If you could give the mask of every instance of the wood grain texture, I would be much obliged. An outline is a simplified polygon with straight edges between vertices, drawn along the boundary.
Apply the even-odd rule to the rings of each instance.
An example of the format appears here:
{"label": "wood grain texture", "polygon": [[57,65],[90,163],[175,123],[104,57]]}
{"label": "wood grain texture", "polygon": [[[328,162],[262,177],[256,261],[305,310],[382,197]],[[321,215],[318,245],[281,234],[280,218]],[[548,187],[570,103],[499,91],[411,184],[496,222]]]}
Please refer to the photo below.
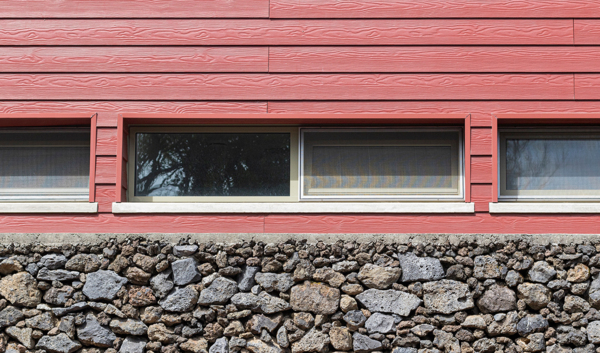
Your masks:
{"label": "wood grain texture", "polygon": [[0,18],[204,18],[217,18],[228,17],[232,18],[255,17],[269,17],[269,0],[171,0],[167,1],[159,0],[132,0],[122,1],[117,4],[113,1],[107,0],[96,1],[82,0],[62,0],[58,1],[38,0],[13,0],[9,1],[3,1],[0,10]]}
{"label": "wood grain texture", "polygon": [[101,213],[96,215],[33,215],[29,214],[17,215],[0,215],[0,232],[37,233],[262,233],[264,229],[264,215],[158,215],[130,216],[124,215],[116,216],[111,213]]}
{"label": "wood grain texture", "polygon": [[574,44],[581,45],[600,44],[600,20],[596,19],[587,19],[585,20],[574,20]]}
{"label": "wood grain texture", "polygon": [[471,184],[471,201],[475,203],[475,212],[489,212],[489,202],[492,202],[492,184]]}
{"label": "wood grain texture", "polygon": [[600,74],[576,74],[575,77],[575,99],[590,99],[596,100],[600,99]]}
{"label": "wood grain texture", "polygon": [[471,156],[471,183],[492,183],[492,160],[491,156]]}
{"label": "wood grain texture", "polygon": [[5,74],[0,76],[0,100],[42,99],[47,100],[88,100],[92,99],[111,100],[166,100],[264,100],[268,99],[285,100],[379,100],[400,99],[404,100],[485,99],[515,99],[519,100],[534,99],[573,99],[573,75],[479,74],[475,75],[455,74],[366,74],[306,75],[228,74],[64,74],[50,75]]}
{"label": "wood grain texture", "polygon": [[471,128],[471,155],[491,155],[493,146],[492,145],[492,133],[491,128]]}
{"label": "wood grain texture", "polygon": [[98,202],[98,212],[103,213],[112,213],[112,203],[116,201],[116,195],[115,197],[116,190],[114,185],[96,185],[96,202]]}
{"label": "wood grain texture", "polygon": [[117,144],[117,128],[97,128],[96,153],[97,156],[116,156]]}
{"label": "wood grain texture", "polygon": [[102,156],[96,158],[96,184],[116,184],[116,157],[106,157]]}
{"label": "wood grain texture", "polygon": [[263,47],[7,47],[0,50],[0,72],[268,72],[268,47]]}
{"label": "wood grain texture", "polygon": [[429,233],[504,234],[597,234],[600,224],[600,215],[511,215],[493,216],[488,213],[477,213],[469,216],[463,215],[449,216],[431,215],[296,215],[268,215],[265,219],[265,233],[402,233],[425,234]]}
{"label": "wood grain texture", "polygon": [[550,113],[598,113],[600,109],[600,101],[459,101],[438,101],[434,102],[418,101],[351,102],[326,101],[268,101],[268,113],[279,114],[308,113],[353,114],[369,113],[394,114],[437,114],[452,113],[471,114],[471,127],[490,127],[492,114],[507,113],[534,113],[539,114]]}
{"label": "wood grain texture", "polygon": [[264,45],[423,45],[431,44],[456,45],[480,45],[503,44],[529,45],[573,44],[573,20],[549,20],[545,19],[519,20],[470,19],[456,20],[433,19],[429,20],[204,20],[111,20],[99,19],[90,24],[90,20],[0,20],[0,45],[78,45],[82,46],[103,45]]}
{"label": "wood grain texture", "polygon": [[557,18],[600,17],[600,0],[526,0],[522,1],[506,0],[422,0],[418,1],[404,0],[270,0],[270,18],[437,18],[480,18],[484,17],[497,18],[503,17],[508,18],[532,18],[541,17]]}
{"label": "wood grain texture", "polygon": [[0,101],[0,114],[37,113],[69,113],[87,111],[98,112],[97,127],[117,127],[118,113],[144,113],[155,114],[160,113],[178,115],[176,114],[197,113],[267,113],[267,102],[204,102],[200,101],[188,102],[162,101],[157,101]]}
{"label": "wood grain texture", "polygon": [[534,47],[530,46],[488,47],[440,46],[398,47],[353,47],[349,46],[323,47],[283,47],[270,47],[269,58],[269,71],[293,73],[304,72],[405,72],[409,73],[460,72],[484,73],[489,72],[557,73],[572,72],[600,72],[600,47]]}

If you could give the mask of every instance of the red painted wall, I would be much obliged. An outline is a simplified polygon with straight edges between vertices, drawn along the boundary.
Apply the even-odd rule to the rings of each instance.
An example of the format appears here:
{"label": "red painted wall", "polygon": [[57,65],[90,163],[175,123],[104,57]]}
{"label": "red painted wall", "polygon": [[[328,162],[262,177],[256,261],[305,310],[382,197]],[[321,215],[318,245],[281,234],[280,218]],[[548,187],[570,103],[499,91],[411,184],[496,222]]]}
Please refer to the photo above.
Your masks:
{"label": "red painted wall", "polygon": [[[0,232],[256,232],[533,233],[600,233],[600,215],[489,215],[488,203],[493,200],[493,117],[504,114],[563,113],[600,113],[600,18],[600,0],[342,0],[170,0],[90,1],[80,0],[50,1],[34,0],[4,2],[0,8],[0,114],[96,114],[94,196],[101,210],[98,215],[0,215]],[[459,114],[470,117],[470,156],[471,184],[467,186],[477,211],[474,215],[165,215],[125,216],[111,214],[111,203],[117,199],[119,115],[138,114],[158,114],[175,119],[181,114],[222,113],[284,114],[325,113]]]}

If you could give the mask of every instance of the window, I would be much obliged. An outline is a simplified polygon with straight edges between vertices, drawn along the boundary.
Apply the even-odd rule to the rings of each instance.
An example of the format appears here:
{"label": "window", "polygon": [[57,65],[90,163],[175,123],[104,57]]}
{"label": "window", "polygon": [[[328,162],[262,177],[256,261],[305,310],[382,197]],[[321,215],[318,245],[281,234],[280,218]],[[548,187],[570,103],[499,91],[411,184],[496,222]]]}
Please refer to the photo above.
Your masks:
{"label": "window", "polygon": [[509,129],[501,130],[499,135],[500,159],[500,188],[499,199],[506,201],[529,200],[596,200],[600,198],[600,132],[592,129],[583,130],[555,129],[541,129]]}
{"label": "window", "polygon": [[19,129],[13,128],[0,130],[0,163],[1,167],[0,182],[0,201],[89,201],[90,139],[89,128],[53,128]]}
{"label": "window", "polygon": [[460,130],[386,129],[302,129],[302,199],[387,199],[391,198],[426,199],[462,198],[462,172]]}
{"label": "window", "polygon": [[464,200],[462,130],[454,128],[419,129],[377,128],[350,128],[346,129],[281,127],[131,127],[129,171],[129,201],[154,202],[284,202],[337,200],[346,201],[357,200],[368,201],[401,199],[406,200]]}

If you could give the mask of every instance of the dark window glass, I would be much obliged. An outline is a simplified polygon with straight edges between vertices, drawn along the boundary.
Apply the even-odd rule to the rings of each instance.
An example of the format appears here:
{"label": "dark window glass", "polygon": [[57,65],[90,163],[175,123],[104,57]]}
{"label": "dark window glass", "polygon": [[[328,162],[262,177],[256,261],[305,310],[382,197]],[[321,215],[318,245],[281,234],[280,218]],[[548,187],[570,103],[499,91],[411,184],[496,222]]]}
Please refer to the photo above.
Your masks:
{"label": "dark window glass", "polygon": [[290,196],[290,137],[289,133],[136,133],[136,155],[135,196]]}

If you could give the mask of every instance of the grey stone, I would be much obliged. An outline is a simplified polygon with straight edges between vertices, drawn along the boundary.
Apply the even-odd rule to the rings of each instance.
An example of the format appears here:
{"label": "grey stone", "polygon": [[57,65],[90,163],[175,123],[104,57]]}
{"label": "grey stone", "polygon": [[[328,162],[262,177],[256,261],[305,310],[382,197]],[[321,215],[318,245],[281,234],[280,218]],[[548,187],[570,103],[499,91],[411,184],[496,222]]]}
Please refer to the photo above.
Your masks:
{"label": "grey stone", "polygon": [[170,278],[172,273],[171,270],[166,270],[162,272],[151,278],[150,283],[154,293],[158,298],[163,298],[170,293],[174,286],[174,282]]}
{"label": "grey stone", "polygon": [[548,288],[552,290],[566,289],[570,289],[572,285],[571,283],[565,280],[552,280],[554,281],[550,281],[547,285]]}
{"label": "grey stone", "polygon": [[593,343],[594,344],[600,344],[600,321],[593,321],[588,324],[587,329],[587,334],[589,342]]}
{"label": "grey stone", "polygon": [[30,328],[20,328],[12,326],[6,329],[5,331],[9,336],[18,341],[24,346],[29,349],[33,349],[35,342],[32,337],[33,330]]}
{"label": "grey stone", "polygon": [[526,352],[540,352],[546,350],[544,335],[543,333],[537,333],[527,336],[526,338],[522,337],[515,340],[518,345]]}
{"label": "grey stone", "polygon": [[147,339],[143,337],[126,337],[121,346],[119,353],[144,353],[144,350],[147,343]]}
{"label": "grey stone", "polygon": [[472,294],[470,292],[467,284],[451,280],[442,280],[434,282],[428,282],[423,285],[423,296],[425,307],[435,312],[446,314],[450,314],[459,311],[467,310],[474,307],[473,298]]}
{"label": "grey stone", "polygon": [[523,278],[521,274],[516,271],[512,270],[507,273],[505,280],[506,284],[510,287],[514,287],[518,285],[519,284],[523,283]]}
{"label": "grey stone", "polygon": [[255,315],[248,321],[247,326],[252,333],[256,334],[260,334],[263,329],[269,330],[267,331],[272,332],[278,327],[278,322],[273,320],[272,319],[261,314],[257,314],[259,315]]}
{"label": "grey stone", "polygon": [[251,293],[241,293],[237,293],[231,297],[231,303],[235,305],[239,309],[246,309],[255,310],[260,307],[261,301],[258,296]]}
{"label": "grey stone", "polygon": [[225,304],[236,294],[238,290],[238,286],[236,282],[230,279],[223,277],[219,277],[213,281],[209,287],[201,291],[200,296],[198,300],[198,304],[202,305]]}
{"label": "grey stone", "polygon": [[358,327],[362,327],[366,321],[366,317],[361,310],[354,310],[346,313],[343,317],[344,321],[346,322],[349,327],[358,328]]}
{"label": "grey stone", "polygon": [[72,313],[82,311],[88,308],[89,308],[89,304],[86,302],[80,302],[72,305],[66,308],[53,308],[51,309],[54,315],[58,317],[59,317]]}
{"label": "grey stone", "polygon": [[35,263],[31,263],[26,266],[25,270],[33,276],[37,276],[36,275],[39,269],[39,266]]}
{"label": "grey stone", "polygon": [[112,271],[99,270],[99,271],[94,272],[87,275],[86,282],[83,288],[83,294],[91,300],[111,300],[115,299],[117,293],[126,282],[127,284],[127,279],[118,275]]}
{"label": "grey stone", "polygon": [[407,347],[397,347],[391,352],[394,353],[416,353],[418,352],[417,348]]}
{"label": "grey stone", "polygon": [[53,270],[63,268],[67,262],[67,258],[63,255],[59,254],[50,254],[43,256],[37,264],[41,267],[45,267],[48,269]]}
{"label": "grey stone", "polygon": [[306,311],[317,314],[328,315],[335,313],[339,306],[340,296],[340,292],[337,288],[332,288],[324,284],[315,282],[306,282],[305,284],[292,287],[290,295],[290,302],[292,309],[299,312]]}
{"label": "grey stone", "polygon": [[416,335],[420,337],[423,337],[431,333],[435,330],[435,326],[428,324],[423,324],[415,326],[409,330]]}
{"label": "grey stone", "polygon": [[353,337],[353,351],[358,353],[374,351],[381,350],[382,346],[381,342],[370,338],[366,336],[359,333],[354,333],[352,337]]}
{"label": "grey stone", "polygon": [[524,317],[518,322],[517,326],[518,334],[524,337],[532,333],[545,331],[548,326],[548,322],[542,315],[536,314],[534,315],[528,315]]}
{"label": "grey stone", "polygon": [[276,336],[277,343],[280,347],[284,348],[288,348],[290,343],[288,338],[287,329],[283,326],[278,329]]}
{"label": "grey stone", "polygon": [[84,344],[93,346],[100,347],[108,348],[113,347],[113,343],[117,337],[108,327],[102,326],[94,316],[88,313],[84,324],[77,328],[77,336],[80,341]]}
{"label": "grey stone", "polygon": [[478,329],[484,330],[487,327],[485,319],[481,316],[477,315],[471,315],[466,317],[464,321],[461,325],[463,327]]}
{"label": "grey stone", "polygon": [[179,260],[172,263],[171,266],[175,285],[181,286],[200,281],[202,277],[197,268],[198,264],[194,258],[188,258]]}
{"label": "grey stone", "polygon": [[117,334],[138,336],[145,335],[148,329],[147,325],[142,322],[142,321],[130,319],[113,319],[109,325],[113,332]]}
{"label": "grey stone", "polygon": [[230,348],[234,350],[238,350],[246,347],[247,341],[244,339],[243,339],[236,337],[231,337],[229,344]]}
{"label": "grey stone", "polygon": [[6,327],[14,325],[18,322],[22,320],[24,317],[23,313],[18,309],[12,306],[8,306],[0,312],[0,329]]}
{"label": "grey stone", "polygon": [[556,274],[556,270],[545,261],[536,261],[528,273],[529,280],[533,282],[546,283],[550,281]]}
{"label": "grey stone", "polygon": [[517,301],[515,292],[509,288],[497,285],[491,285],[477,301],[477,305],[482,312],[487,313],[493,313],[511,311],[517,309]]}
{"label": "grey stone", "polygon": [[571,295],[565,296],[563,308],[566,312],[570,313],[581,312],[586,312],[590,310],[590,305],[587,301],[580,297]]}
{"label": "grey stone", "polygon": [[473,343],[473,348],[475,352],[486,353],[494,353],[496,350],[496,343],[494,339],[484,338],[482,338]]}
{"label": "grey stone", "polygon": [[174,255],[179,257],[184,256],[190,256],[194,254],[198,251],[198,246],[196,245],[178,245],[173,247],[173,253]]}
{"label": "grey stone", "polygon": [[83,347],[79,342],[71,340],[65,333],[60,333],[55,336],[43,336],[37,343],[36,348],[45,350],[51,353],[72,353]]}
{"label": "grey stone", "polygon": [[571,353],[573,352],[572,348],[568,347],[563,347],[562,345],[558,344],[553,344],[555,345],[547,346],[546,349],[546,353]]}
{"label": "grey stone", "polygon": [[387,289],[400,278],[400,275],[402,271],[399,267],[383,267],[372,264],[365,264],[360,270],[357,277],[363,284],[369,288],[382,289]]}
{"label": "grey stone", "polygon": [[513,311],[506,314],[504,319],[500,322],[495,321],[488,325],[487,329],[489,336],[512,335],[517,334],[517,324],[519,318],[516,311]]}
{"label": "grey stone", "polygon": [[541,284],[523,283],[517,287],[519,300],[520,298],[530,307],[535,310],[539,310],[547,306],[551,299],[551,291]]}
{"label": "grey stone", "polygon": [[198,293],[192,285],[182,288],[176,287],[167,297],[158,302],[159,304],[164,310],[172,312],[183,312],[192,310],[194,306],[198,301]]}
{"label": "grey stone", "polygon": [[51,312],[45,312],[41,314],[30,318],[25,320],[27,327],[44,331],[48,331],[52,329],[56,326],[57,320],[52,314]]}
{"label": "grey stone", "polygon": [[486,255],[484,256],[476,256],[474,260],[474,269],[473,276],[478,279],[497,278],[501,278],[501,270],[495,258]]}
{"label": "grey stone", "polygon": [[68,260],[65,265],[65,269],[73,271],[85,272],[86,273],[97,271],[100,267],[102,263],[98,256],[94,254],[78,254]]}
{"label": "grey stone", "polygon": [[402,282],[427,281],[435,281],[444,278],[445,274],[443,267],[438,259],[429,257],[418,257],[413,253],[408,253],[404,254],[399,254],[398,257],[402,271]]}
{"label": "grey stone", "polygon": [[275,345],[266,343],[259,339],[254,339],[249,341],[248,341],[246,345],[246,349],[253,353],[281,353],[282,351],[280,348]]}
{"label": "grey stone", "polygon": [[292,353],[298,353],[311,352],[324,353],[328,352],[330,341],[329,335],[326,334],[313,328],[302,337],[299,341],[292,344]]}
{"label": "grey stone", "polygon": [[600,309],[600,276],[597,277],[597,278],[592,281],[588,291],[589,299],[591,306],[597,309]]}
{"label": "grey stone", "polygon": [[272,296],[265,292],[261,292],[258,296],[259,300],[259,307],[261,311],[266,314],[273,314],[285,311],[291,308],[290,304],[286,301],[278,297]]}
{"label": "grey stone", "polygon": [[39,280],[52,281],[69,281],[79,279],[80,272],[75,271],[59,270],[50,270],[46,268],[43,268],[39,270],[36,278]]}
{"label": "grey stone", "polygon": [[229,344],[227,338],[223,337],[217,339],[214,344],[210,347],[209,352],[210,353],[229,353]]}
{"label": "grey stone", "polygon": [[260,267],[246,266],[242,269],[242,273],[239,274],[237,278],[238,285],[238,289],[243,292],[247,292],[251,290],[251,289],[256,283],[254,278],[256,274],[260,271]]}
{"label": "grey stone", "polygon": [[369,289],[356,296],[356,300],[372,312],[393,313],[402,316],[407,316],[421,304],[423,301],[413,294],[394,290],[387,290]]}
{"label": "grey stone", "polygon": [[360,269],[358,262],[354,261],[339,261],[341,262],[334,263],[332,266],[333,271],[334,271],[342,273],[348,273],[352,272],[357,271]]}
{"label": "grey stone", "polygon": [[43,298],[46,303],[50,304],[59,305],[63,305],[71,298],[75,291],[73,287],[69,286],[64,286],[60,288],[53,287],[46,291]]}
{"label": "grey stone", "polygon": [[385,334],[393,332],[395,329],[396,323],[396,319],[392,316],[379,313],[373,313],[367,320],[365,323],[365,327],[369,333],[380,333]]}
{"label": "grey stone", "polygon": [[254,279],[265,291],[269,292],[273,291],[286,292],[294,285],[294,281],[292,276],[287,273],[278,274],[272,273],[264,273],[260,272],[256,273]]}

